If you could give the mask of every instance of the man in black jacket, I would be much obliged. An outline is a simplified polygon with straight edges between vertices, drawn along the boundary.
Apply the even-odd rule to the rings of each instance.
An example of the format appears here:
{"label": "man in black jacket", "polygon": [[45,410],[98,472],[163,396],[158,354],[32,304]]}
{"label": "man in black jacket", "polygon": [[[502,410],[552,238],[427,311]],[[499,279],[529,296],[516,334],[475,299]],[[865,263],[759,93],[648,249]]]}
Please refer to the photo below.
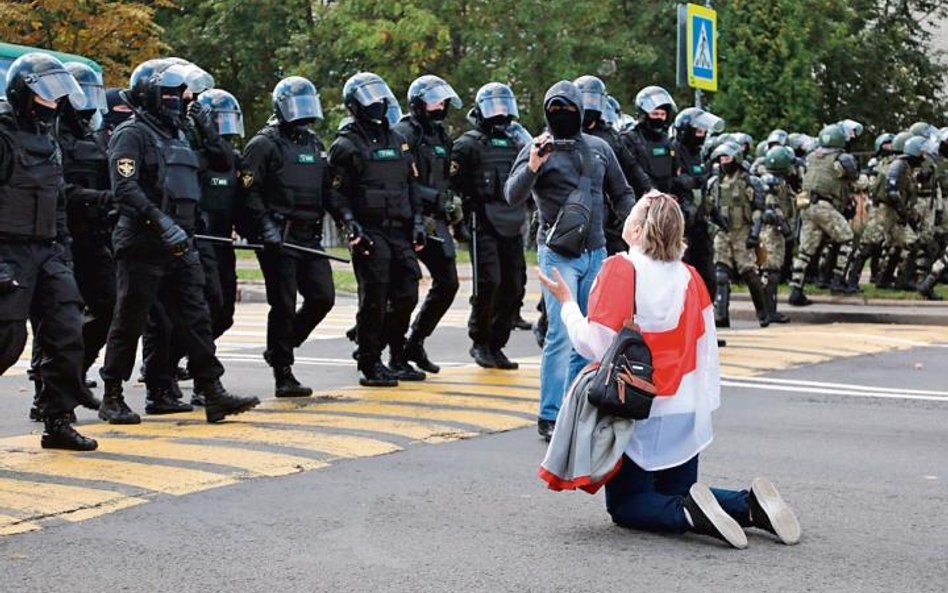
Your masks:
{"label": "man in black jacket", "polygon": [[[577,297],[580,308],[584,310],[589,291],[606,255],[604,226],[607,195],[611,197],[617,211],[630,211],[634,197],[613,151],[604,140],[581,133],[583,110],[581,94],[574,84],[568,81],[559,81],[546,92],[544,108],[548,131],[520,151],[505,185],[505,193],[508,203],[515,205],[523,204],[532,196],[537,205],[540,219],[538,237],[539,264],[544,273],[549,275],[556,267]],[[541,399],[538,417],[538,432],[545,438],[550,438],[563,394],[572,380],[586,362],[579,354],[571,350],[568,336],[560,318],[560,304],[544,289],[544,300],[549,318],[541,370]],[[588,229],[580,254],[557,253],[547,245],[548,235],[562,207],[573,192],[580,188],[582,176],[589,178],[589,189],[583,199],[589,201],[590,215]]]}

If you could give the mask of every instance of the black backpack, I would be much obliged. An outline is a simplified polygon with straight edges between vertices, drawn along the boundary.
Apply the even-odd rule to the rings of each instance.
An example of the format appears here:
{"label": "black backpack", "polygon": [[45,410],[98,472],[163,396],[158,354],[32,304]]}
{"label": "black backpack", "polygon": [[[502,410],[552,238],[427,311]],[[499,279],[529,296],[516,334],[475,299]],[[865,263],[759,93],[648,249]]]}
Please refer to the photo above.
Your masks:
{"label": "black backpack", "polygon": [[604,413],[623,418],[642,420],[649,417],[651,407],[656,394],[656,388],[653,382],[652,353],[634,321],[636,277],[633,265],[632,290],[632,310],[630,318],[619,332],[602,360],[587,393],[588,402]]}

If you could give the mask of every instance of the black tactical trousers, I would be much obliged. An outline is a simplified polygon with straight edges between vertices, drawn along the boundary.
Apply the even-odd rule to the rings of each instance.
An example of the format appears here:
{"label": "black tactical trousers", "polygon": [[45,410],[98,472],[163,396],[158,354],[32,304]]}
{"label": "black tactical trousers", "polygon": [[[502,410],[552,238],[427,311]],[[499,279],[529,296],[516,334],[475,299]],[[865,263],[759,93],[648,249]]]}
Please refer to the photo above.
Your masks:
{"label": "black tactical trousers", "polygon": [[[176,370],[186,353],[187,339],[184,334],[186,330],[171,315],[160,297],[152,306],[148,316],[142,342],[144,377],[147,386],[170,387],[171,383],[176,380]],[[222,294],[217,267],[216,250],[211,244],[199,240],[196,244],[204,275],[204,295],[211,318],[212,335],[215,340],[218,336],[217,330],[222,309]]]}
{"label": "black tactical trousers", "polygon": [[0,376],[16,363],[25,346],[27,336],[26,319],[31,320],[35,328],[35,339],[43,354],[39,359],[39,372],[42,388],[40,396],[50,417],[57,417],[73,410],[77,406],[76,396],[83,388],[82,300],[71,269],[68,264],[62,248],[54,244],[34,242],[8,243],[0,242],[0,265],[11,269],[18,286],[8,292],[0,293]]}
{"label": "black tactical trousers", "polygon": [[472,257],[472,261],[477,261],[476,277],[477,295],[471,297],[471,312],[468,323],[468,333],[473,343],[487,345],[492,351],[502,349],[507,343],[520,309],[525,290],[525,272],[524,243],[521,236],[505,237],[487,230],[478,230],[476,258]]}
{"label": "black tactical trousers", "polygon": [[[270,309],[267,322],[267,347],[265,358],[273,368],[289,366],[294,364],[293,350],[302,344],[333,307],[335,294],[330,261],[316,256],[291,253],[285,250],[268,250],[258,253],[258,258],[265,280],[267,299]],[[304,300],[298,309],[296,303],[298,292]],[[322,249],[317,243],[314,248]]]}
{"label": "black tactical trousers", "polygon": [[714,250],[713,241],[708,231],[708,225],[705,220],[699,219],[686,229],[686,237],[687,247],[683,257],[683,261],[695,268],[701,277],[708,291],[709,295],[714,296],[716,289],[716,283],[714,267]]}
{"label": "black tactical trousers", "polygon": [[418,257],[428,270],[433,281],[422,306],[411,326],[412,334],[423,340],[432,334],[443,316],[449,310],[459,288],[459,282],[456,264],[455,246],[446,223],[439,220],[437,224],[437,235],[444,243],[428,239],[423,250],[418,253]]}
{"label": "black tactical trousers", "polygon": [[411,243],[409,227],[377,229],[366,229],[366,233],[374,243],[373,252],[367,256],[356,253],[352,258],[359,289],[359,309],[357,315],[359,358],[360,366],[379,360],[386,342],[394,352],[400,354],[403,349],[411,315],[418,301],[418,282],[421,276],[420,268]]}
{"label": "black tactical trousers", "polygon": [[[223,374],[223,368],[217,358],[211,330],[210,314],[204,291],[205,278],[199,255],[193,247],[183,256],[177,258],[163,254],[142,255],[125,252],[116,255],[118,297],[115,311],[107,342],[105,363],[100,373],[104,382],[121,382],[129,379],[134,365],[138,340],[144,329],[149,313],[156,302],[160,302],[173,325],[181,328],[181,340],[189,360],[192,374],[197,380],[215,380]],[[156,368],[169,366],[156,364]]]}
{"label": "black tactical trousers", "polygon": [[75,235],[72,247],[75,278],[85,306],[82,330],[85,349],[83,367],[84,372],[94,363],[100,351],[105,345],[114,310],[116,295],[116,268],[109,237],[90,233],[89,235]]}
{"label": "black tactical trousers", "polygon": [[[216,261],[216,272],[220,295],[220,305],[217,312],[212,311],[212,328],[215,337],[219,337],[233,325],[237,292],[236,257],[235,250],[227,246],[210,244],[202,248],[202,258],[205,252],[205,247],[211,249],[214,253]],[[231,239],[234,225],[232,213],[227,210],[209,210],[207,214],[208,218],[207,234]]]}

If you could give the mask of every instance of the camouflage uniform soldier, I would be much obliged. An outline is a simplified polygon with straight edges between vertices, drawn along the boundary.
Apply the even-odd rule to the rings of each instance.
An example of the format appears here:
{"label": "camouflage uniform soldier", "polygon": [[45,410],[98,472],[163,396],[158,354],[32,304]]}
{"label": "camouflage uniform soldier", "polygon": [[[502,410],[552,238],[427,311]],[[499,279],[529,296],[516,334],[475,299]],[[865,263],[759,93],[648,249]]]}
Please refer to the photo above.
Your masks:
{"label": "camouflage uniform soldier", "polygon": [[889,287],[902,250],[912,248],[918,240],[917,234],[909,224],[910,206],[915,200],[917,189],[913,168],[920,166],[926,139],[914,137],[904,143],[903,154],[890,161],[884,159],[873,187],[874,210],[863,235],[859,253],[855,258],[849,276],[850,283],[858,279],[858,274],[869,255],[885,244],[889,251],[883,262],[877,284],[881,288]]}
{"label": "camouflage uniform soldier", "polygon": [[765,207],[760,219],[762,226],[760,233],[761,247],[763,258],[761,265],[761,275],[768,301],[771,322],[782,323],[789,322],[789,318],[777,312],[777,292],[786,252],[787,238],[792,235],[792,228],[788,221],[794,220],[795,215],[792,191],[783,176],[792,171],[796,160],[793,151],[786,147],[778,144],[768,150],[764,160],[765,172],[761,179],[765,190]]}
{"label": "camouflage uniform soldier", "polygon": [[849,137],[846,130],[837,123],[823,128],[819,138],[820,147],[807,157],[807,168],[803,181],[803,189],[809,193],[810,205],[801,214],[802,223],[799,248],[793,264],[789,302],[793,306],[805,306],[811,303],[804,293],[806,269],[824,237],[841,245],[836,260],[831,290],[835,292],[848,292],[845,286],[844,278],[852,249],[854,235],[852,229],[842,213],[848,198],[848,184],[858,178],[858,170],[855,158],[843,150]]}
{"label": "camouflage uniform soldier", "polygon": [[760,246],[760,225],[758,221],[764,206],[764,198],[760,183],[752,183],[751,177],[743,167],[741,162],[742,150],[736,143],[726,142],[712,152],[711,161],[719,163],[719,173],[709,181],[709,195],[714,199],[716,222],[720,228],[714,239],[716,285],[715,302],[715,322],[718,327],[729,327],[730,274],[735,268],[748,287],[762,328],[770,324],[770,312],[757,270],[755,249]]}
{"label": "camouflage uniform soldier", "polygon": [[936,242],[941,253],[932,266],[928,274],[919,285],[918,292],[930,300],[942,300],[934,291],[934,287],[945,272],[948,267],[948,247],[945,242],[948,238],[948,216],[944,213],[948,203],[948,157],[948,128],[942,128],[939,132],[938,138],[939,148],[939,157],[935,164],[935,176],[936,190],[941,200],[940,209],[936,210],[934,221],[934,233]]}

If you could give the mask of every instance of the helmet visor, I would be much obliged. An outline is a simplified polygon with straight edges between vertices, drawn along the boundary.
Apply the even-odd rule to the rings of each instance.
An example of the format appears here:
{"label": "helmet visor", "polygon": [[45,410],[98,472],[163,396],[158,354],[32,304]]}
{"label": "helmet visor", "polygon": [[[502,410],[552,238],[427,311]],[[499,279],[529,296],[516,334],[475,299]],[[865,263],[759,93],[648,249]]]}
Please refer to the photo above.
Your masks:
{"label": "helmet visor", "polygon": [[320,100],[318,95],[308,95],[287,96],[279,101],[279,108],[284,120],[288,122],[296,121],[302,119],[323,119],[323,113]]}
{"label": "helmet visor", "polygon": [[618,115],[619,115],[614,106],[610,101],[606,100],[603,102],[602,119],[608,124],[614,127],[618,121]]}
{"label": "helmet visor", "polygon": [[223,136],[232,135],[238,135],[243,138],[245,133],[242,115],[241,112],[234,110],[215,110],[213,113],[214,119],[218,129],[218,133]]}
{"label": "helmet visor", "polygon": [[403,117],[403,113],[399,104],[394,97],[388,97],[389,100],[387,105],[386,118],[390,126],[393,126],[399,122]]}
{"label": "helmet visor", "polygon": [[482,99],[478,102],[478,106],[484,119],[489,119],[498,116],[505,115],[516,118],[520,117],[516,101],[513,97],[488,97]]}
{"label": "helmet visor", "polygon": [[24,78],[27,85],[34,94],[47,101],[56,101],[67,96],[73,105],[84,103],[86,99],[82,89],[72,75],[66,69],[53,69],[45,72],[28,74]]}
{"label": "helmet visor", "polygon": [[695,128],[701,129],[708,132],[719,133],[724,130],[725,124],[723,119],[709,112],[703,112],[692,118],[691,125]]}
{"label": "helmet visor", "polygon": [[427,104],[433,104],[440,103],[447,100],[454,108],[459,108],[463,105],[460,98],[451,86],[445,82],[440,82],[425,90],[421,95],[421,99]]}
{"label": "helmet visor", "polygon": [[674,101],[667,91],[661,88],[656,87],[643,92],[637,97],[640,108],[646,112],[668,105],[673,112],[677,112],[677,107]]}
{"label": "helmet visor", "polygon": [[381,101],[387,98],[393,98],[394,95],[386,83],[380,80],[372,80],[355,89],[353,95],[356,101],[364,107]]}
{"label": "helmet visor", "polygon": [[80,87],[84,94],[84,99],[79,104],[72,102],[72,98],[70,98],[73,108],[77,111],[90,111],[94,110],[104,113],[108,111],[108,107],[104,88],[102,85],[98,85],[87,83],[80,83]]}
{"label": "helmet visor", "polygon": [[605,96],[601,93],[597,91],[582,91],[581,93],[582,105],[584,110],[591,110],[603,113],[607,110],[605,104],[606,103]]}

